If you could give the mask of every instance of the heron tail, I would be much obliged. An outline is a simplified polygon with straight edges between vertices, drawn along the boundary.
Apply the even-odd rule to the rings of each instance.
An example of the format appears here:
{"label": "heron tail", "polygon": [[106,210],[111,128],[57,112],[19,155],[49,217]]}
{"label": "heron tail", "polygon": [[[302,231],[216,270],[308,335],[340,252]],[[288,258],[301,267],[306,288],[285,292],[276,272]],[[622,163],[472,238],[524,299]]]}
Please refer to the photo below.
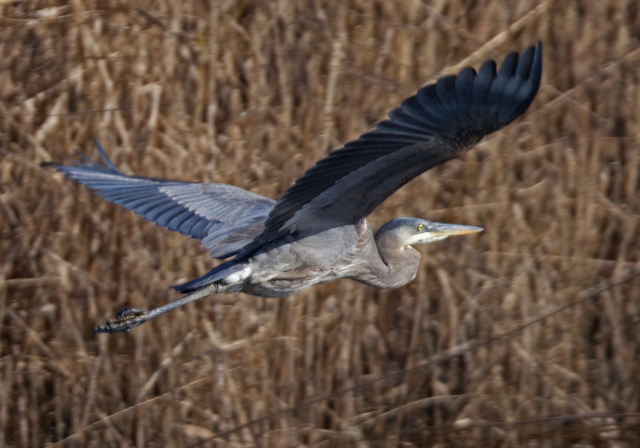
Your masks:
{"label": "heron tail", "polygon": [[[221,282],[233,274],[243,270],[247,265],[243,263],[239,263],[235,260],[230,260],[221,264],[214,268],[206,274],[198,278],[194,279],[182,284],[172,286],[172,288],[181,293],[185,294],[194,292],[214,283]],[[225,284],[221,284],[218,292],[225,291],[226,281]]]}

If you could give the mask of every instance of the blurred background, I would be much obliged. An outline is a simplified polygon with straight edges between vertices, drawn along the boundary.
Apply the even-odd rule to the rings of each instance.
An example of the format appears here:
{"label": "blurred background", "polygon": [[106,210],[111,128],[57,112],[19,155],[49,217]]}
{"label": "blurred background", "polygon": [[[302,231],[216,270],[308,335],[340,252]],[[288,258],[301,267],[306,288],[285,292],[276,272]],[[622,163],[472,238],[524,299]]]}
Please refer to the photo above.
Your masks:
{"label": "blurred background", "polygon": [[[430,446],[631,447],[640,445],[640,279],[630,276],[639,271],[640,93],[640,6],[634,1],[441,0],[141,1],[63,2],[37,0],[0,3],[0,446],[415,447]],[[539,94],[523,118],[486,139],[465,156],[420,176],[385,202],[370,218],[375,228],[396,215],[485,227],[485,232],[418,247],[424,257],[416,280],[401,289],[384,291],[341,279],[280,300],[238,295],[213,296],[164,315],[127,334],[96,334],[92,331],[122,307],[154,308],[180,296],[168,287],[203,274],[216,264],[198,243],[158,227],[95,196],[39,163],[69,161],[77,151],[95,158],[94,138],[99,137],[116,165],[126,174],[232,184],[275,199],[321,156],[367,130],[418,88],[440,76],[524,49],[540,39],[544,46],[543,80]]]}

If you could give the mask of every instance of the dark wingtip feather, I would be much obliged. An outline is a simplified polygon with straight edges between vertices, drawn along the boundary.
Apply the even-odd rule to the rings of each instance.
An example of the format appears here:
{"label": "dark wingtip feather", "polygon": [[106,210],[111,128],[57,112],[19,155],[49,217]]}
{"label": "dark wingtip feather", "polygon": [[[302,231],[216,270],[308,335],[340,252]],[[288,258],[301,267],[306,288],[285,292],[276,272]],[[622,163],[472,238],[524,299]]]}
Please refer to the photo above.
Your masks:
{"label": "dark wingtip feather", "polygon": [[[493,106],[492,111],[501,127],[508,124],[524,112],[529,106],[538,92],[541,80],[542,64],[542,44],[539,40],[536,45],[529,47],[521,56],[518,61],[515,71],[512,76],[502,81],[502,90],[501,95],[496,95],[496,102]],[[500,101],[506,102],[504,105],[496,104]]]}
{"label": "dark wingtip feather", "polygon": [[115,171],[119,171],[110,159],[107,153],[101,144],[100,140],[97,137],[95,140],[96,147],[99,153],[101,159],[107,167],[111,170]]}
{"label": "dark wingtip feather", "polygon": [[[422,111],[412,107],[411,114],[416,119],[421,113],[425,124],[434,122],[430,117],[436,117],[439,128],[437,133],[432,133],[433,137],[441,136],[456,141],[459,148],[467,147],[486,135],[507,125],[525,111],[531,103],[539,88],[542,68],[542,43],[538,42],[524,51],[521,55],[515,52],[507,55],[498,69],[496,62],[490,60],[485,62],[477,73],[472,68],[465,68],[456,76],[448,76],[439,80],[434,84],[422,88],[415,96],[403,102],[402,110],[411,105],[420,104]],[[402,126],[402,121],[398,120],[395,126]],[[394,118],[403,116],[395,112]]]}
{"label": "dark wingtip feather", "polygon": [[63,173],[68,177],[72,177],[69,175],[73,172],[73,168],[95,169],[102,172],[111,171],[120,174],[120,172],[110,159],[105,150],[97,138],[95,142],[101,160],[107,167],[101,165],[95,160],[81,152],[76,150],[75,153],[77,159],[71,159],[68,165],[60,163],[45,161],[47,162],[41,162],[41,166],[45,168],[53,168]]}
{"label": "dark wingtip feather", "polygon": [[513,76],[516,70],[520,56],[517,52],[512,52],[507,55],[504,59],[497,73],[498,77],[509,77]]}

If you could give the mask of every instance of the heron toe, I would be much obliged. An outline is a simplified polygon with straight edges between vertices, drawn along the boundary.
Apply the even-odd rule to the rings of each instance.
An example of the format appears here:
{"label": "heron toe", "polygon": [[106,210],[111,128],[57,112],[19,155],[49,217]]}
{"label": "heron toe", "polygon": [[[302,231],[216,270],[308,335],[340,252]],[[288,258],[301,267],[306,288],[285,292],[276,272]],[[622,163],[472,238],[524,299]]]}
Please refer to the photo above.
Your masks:
{"label": "heron toe", "polygon": [[151,318],[148,311],[140,309],[130,308],[125,308],[118,311],[115,319],[106,321],[105,325],[96,327],[93,329],[97,332],[110,333],[127,332],[149,320]]}

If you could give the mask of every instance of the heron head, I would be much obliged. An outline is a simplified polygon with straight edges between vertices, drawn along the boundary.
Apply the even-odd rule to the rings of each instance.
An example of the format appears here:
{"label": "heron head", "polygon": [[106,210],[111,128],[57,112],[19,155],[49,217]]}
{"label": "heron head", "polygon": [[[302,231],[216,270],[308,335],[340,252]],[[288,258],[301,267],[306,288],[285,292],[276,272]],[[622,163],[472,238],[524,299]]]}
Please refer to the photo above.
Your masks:
{"label": "heron head", "polygon": [[450,224],[433,222],[416,218],[404,217],[393,219],[381,227],[376,236],[376,240],[382,237],[393,239],[397,245],[404,246],[423,243],[428,243],[444,239],[450,236],[481,232],[483,228],[468,225]]}

